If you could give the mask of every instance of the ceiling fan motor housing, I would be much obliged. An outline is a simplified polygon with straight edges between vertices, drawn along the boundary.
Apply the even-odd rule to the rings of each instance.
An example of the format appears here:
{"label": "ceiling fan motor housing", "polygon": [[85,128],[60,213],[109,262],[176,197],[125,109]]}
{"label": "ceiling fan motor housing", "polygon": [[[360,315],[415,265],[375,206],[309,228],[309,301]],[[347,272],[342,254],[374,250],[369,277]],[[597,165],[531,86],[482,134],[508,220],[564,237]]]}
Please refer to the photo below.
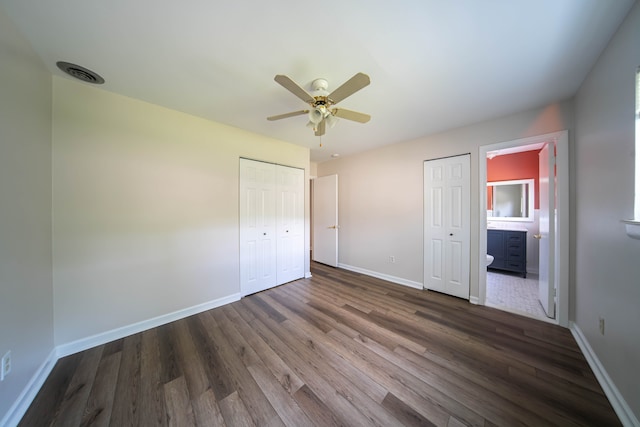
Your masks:
{"label": "ceiling fan motor housing", "polygon": [[311,85],[313,91],[322,91],[326,93],[323,95],[327,95],[328,84],[327,80],[322,78],[318,78],[313,81]]}

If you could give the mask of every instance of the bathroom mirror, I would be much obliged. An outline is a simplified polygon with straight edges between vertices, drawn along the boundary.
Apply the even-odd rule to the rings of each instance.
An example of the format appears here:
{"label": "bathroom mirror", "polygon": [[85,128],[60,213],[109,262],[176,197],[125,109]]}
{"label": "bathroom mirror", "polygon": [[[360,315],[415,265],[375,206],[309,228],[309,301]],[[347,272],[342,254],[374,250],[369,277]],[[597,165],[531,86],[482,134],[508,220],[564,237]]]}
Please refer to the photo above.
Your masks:
{"label": "bathroom mirror", "polygon": [[488,203],[487,210],[487,216],[488,220],[510,221],[534,221],[534,179],[525,179],[519,180],[492,182],[487,182],[487,199]]}

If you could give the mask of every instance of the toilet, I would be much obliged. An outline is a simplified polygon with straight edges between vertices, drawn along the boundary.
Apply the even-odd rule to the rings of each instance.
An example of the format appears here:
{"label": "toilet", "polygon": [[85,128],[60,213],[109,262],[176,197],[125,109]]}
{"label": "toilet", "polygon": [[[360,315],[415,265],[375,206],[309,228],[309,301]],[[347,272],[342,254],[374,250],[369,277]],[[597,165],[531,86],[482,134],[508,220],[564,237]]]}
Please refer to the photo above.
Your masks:
{"label": "toilet", "polygon": [[486,257],[486,266],[488,267],[494,260],[494,256],[487,254]]}

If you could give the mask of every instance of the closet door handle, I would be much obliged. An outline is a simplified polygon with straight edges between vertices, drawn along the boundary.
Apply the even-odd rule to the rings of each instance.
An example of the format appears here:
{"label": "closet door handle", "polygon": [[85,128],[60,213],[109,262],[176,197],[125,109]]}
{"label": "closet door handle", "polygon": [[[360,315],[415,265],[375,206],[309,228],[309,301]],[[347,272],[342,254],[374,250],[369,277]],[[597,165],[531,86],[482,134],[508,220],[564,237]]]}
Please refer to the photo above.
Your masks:
{"label": "closet door handle", "polygon": [[540,240],[542,237],[542,235],[540,234],[535,234],[532,236],[536,239]]}

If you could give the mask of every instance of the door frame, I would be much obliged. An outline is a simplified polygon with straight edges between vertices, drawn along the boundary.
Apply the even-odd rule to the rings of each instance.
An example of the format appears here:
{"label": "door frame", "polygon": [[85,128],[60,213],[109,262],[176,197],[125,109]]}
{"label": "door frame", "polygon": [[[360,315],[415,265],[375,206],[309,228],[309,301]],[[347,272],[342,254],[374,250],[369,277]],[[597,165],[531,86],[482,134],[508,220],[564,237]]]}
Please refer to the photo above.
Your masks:
{"label": "door frame", "polygon": [[557,225],[556,236],[555,275],[557,284],[556,315],[555,319],[549,319],[549,321],[565,327],[569,327],[569,195],[569,139],[567,130],[486,145],[479,147],[479,195],[478,216],[479,220],[478,235],[478,297],[476,301],[472,296],[471,302],[481,305],[485,305],[486,299],[486,264],[487,242],[487,195],[486,191],[487,179],[487,153],[491,151],[553,141],[556,147],[556,189],[557,193],[556,216]]}

